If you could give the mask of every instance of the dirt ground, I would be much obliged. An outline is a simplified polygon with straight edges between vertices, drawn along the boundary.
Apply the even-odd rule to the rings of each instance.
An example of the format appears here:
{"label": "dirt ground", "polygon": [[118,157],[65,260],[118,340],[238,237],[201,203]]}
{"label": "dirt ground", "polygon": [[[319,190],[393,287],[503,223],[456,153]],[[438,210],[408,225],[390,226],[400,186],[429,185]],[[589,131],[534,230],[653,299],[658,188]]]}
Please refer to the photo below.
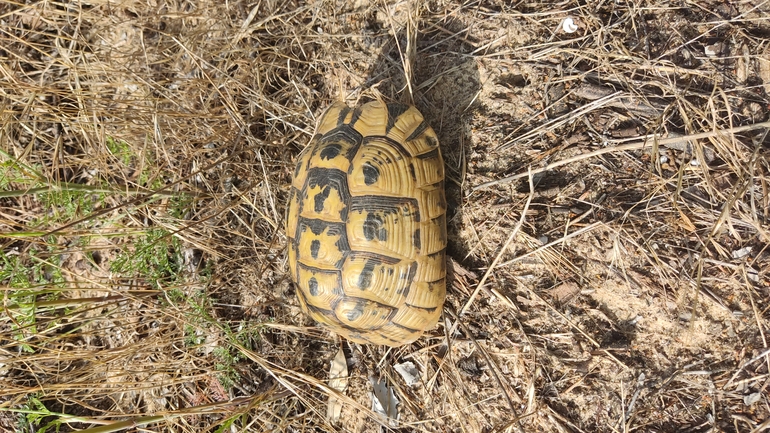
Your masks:
{"label": "dirt ground", "polygon": [[[0,320],[0,430],[33,432],[47,425],[67,431],[110,426],[135,431],[169,431],[680,432],[770,432],[770,164],[770,3],[758,1],[542,2],[486,1],[278,1],[86,0],[79,2],[0,2],[0,159],[0,244],[5,265],[0,274],[6,317]],[[440,325],[412,345],[395,349],[351,344],[315,326],[300,310],[287,271],[283,221],[294,162],[312,135],[317,116],[335,99],[354,105],[375,98],[416,104],[437,133],[446,164],[451,285]],[[397,423],[371,412],[373,379],[384,379],[399,401]],[[330,363],[342,349],[350,377],[341,394],[329,389]],[[409,386],[394,366],[414,362],[420,381]],[[343,404],[339,420],[326,417],[330,393]],[[45,193],[71,192],[65,203],[44,201]],[[28,287],[18,282],[29,268]]]}

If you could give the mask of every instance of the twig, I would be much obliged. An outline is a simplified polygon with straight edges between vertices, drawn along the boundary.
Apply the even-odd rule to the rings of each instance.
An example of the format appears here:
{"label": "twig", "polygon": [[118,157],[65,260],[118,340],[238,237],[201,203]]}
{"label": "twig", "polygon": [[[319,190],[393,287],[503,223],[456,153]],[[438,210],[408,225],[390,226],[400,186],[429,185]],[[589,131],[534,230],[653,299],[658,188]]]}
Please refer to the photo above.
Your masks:
{"label": "twig", "polygon": [[530,174],[529,179],[530,193],[523,209],[521,213],[521,217],[504,244],[478,284],[476,288],[469,298],[465,305],[459,312],[458,316],[463,316],[473,302],[491,273],[494,269],[511,242],[519,231],[525,220],[526,215],[531,202],[534,196],[534,188],[532,176]]}
{"label": "twig", "polygon": [[536,254],[565,241],[582,234],[592,230],[602,224],[602,222],[595,222],[578,230],[544,245],[532,251],[522,254],[522,255],[509,260],[499,265],[501,267],[506,266],[521,260],[532,255]]}
{"label": "twig", "polygon": [[515,138],[509,140],[495,148],[496,151],[504,150],[510,147],[516,143],[524,141],[534,137],[541,131],[545,129],[557,127],[567,123],[571,120],[578,118],[594,110],[605,106],[621,96],[622,92],[615,92],[584,105],[576,110],[549,121],[535,129]]}
{"label": "twig", "polygon": [[[511,176],[481,184],[472,188],[472,191],[481,190],[499,184],[514,181],[525,177],[530,174],[537,174],[575,162],[609,153],[627,151],[639,150],[649,146],[649,140],[645,140],[612,147],[608,147],[582,154],[549,164],[547,166],[532,170],[531,168],[525,173],[521,173]],[[714,137],[723,134],[732,134],[765,128],[770,128],[770,121],[748,125],[700,133],[657,140],[658,145],[664,145],[683,141]]]}

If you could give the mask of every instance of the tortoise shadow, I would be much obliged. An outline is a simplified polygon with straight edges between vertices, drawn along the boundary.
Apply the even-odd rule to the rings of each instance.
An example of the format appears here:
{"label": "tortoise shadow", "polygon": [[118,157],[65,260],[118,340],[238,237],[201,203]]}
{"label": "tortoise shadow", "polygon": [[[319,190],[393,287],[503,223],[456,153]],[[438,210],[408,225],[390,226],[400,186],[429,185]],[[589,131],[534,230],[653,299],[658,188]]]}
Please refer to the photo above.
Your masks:
{"label": "tortoise shadow", "polygon": [[[459,239],[463,227],[462,200],[466,188],[464,180],[466,157],[470,148],[471,138],[470,120],[475,108],[476,97],[481,88],[480,77],[474,52],[476,43],[463,35],[468,27],[460,20],[450,17],[420,16],[418,20],[412,87],[414,103],[437,134],[446,169],[446,175],[448,255],[461,263],[469,253],[466,244]],[[363,88],[375,87],[387,99],[411,104],[400,53],[407,47],[406,29],[402,29],[394,36],[390,35],[368,75]]]}

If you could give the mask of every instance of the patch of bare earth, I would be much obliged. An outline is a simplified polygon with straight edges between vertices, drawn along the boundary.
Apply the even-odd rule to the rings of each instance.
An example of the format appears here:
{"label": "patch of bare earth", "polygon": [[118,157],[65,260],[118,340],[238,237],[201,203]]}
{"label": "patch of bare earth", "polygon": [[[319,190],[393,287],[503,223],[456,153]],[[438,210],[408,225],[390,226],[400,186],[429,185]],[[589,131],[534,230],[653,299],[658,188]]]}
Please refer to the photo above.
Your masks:
{"label": "patch of bare earth", "polygon": [[[16,271],[0,276],[6,316],[0,319],[0,427],[21,430],[30,409],[45,415],[44,422],[62,420],[62,432],[127,420],[165,431],[371,431],[375,430],[476,432],[763,431],[770,427],[770,274],[770,186],[768,180],[770,85],[770,6],[760,2],[599,2],[325,1],[199,2],[118,0],[69,3],[23,2],[0,4],[0,139],[6,191],[27,191],[0,196],[0,245],[5,260],[18,260]],[[283,219],[294,159],[311,137],[317,115],[334,99],[345,98],[351,105],[375,97],[416,103],[439,135],[447,169],[449,248],[454,274],[441,324],[413,345],[396,349],[353,345],[323,331],[301,314],[287,273]],[[339,421],[326,418],[330,361],[342,347],[351,374]],[[400,402],[398,428],[371,412],[371,378],[385,378]],[[44,205],[39,186],[89,192],[76,207]],[[39,269],[38,284],[21,296],[13,277],[24,267]],[[145,261],[146,269],[119,267],[120,259],[147,253],[167,261]],[[393,366],[413,361],[421,379],[409,387]],[[36,301],[33,310],[20,308],[21,299]]]}

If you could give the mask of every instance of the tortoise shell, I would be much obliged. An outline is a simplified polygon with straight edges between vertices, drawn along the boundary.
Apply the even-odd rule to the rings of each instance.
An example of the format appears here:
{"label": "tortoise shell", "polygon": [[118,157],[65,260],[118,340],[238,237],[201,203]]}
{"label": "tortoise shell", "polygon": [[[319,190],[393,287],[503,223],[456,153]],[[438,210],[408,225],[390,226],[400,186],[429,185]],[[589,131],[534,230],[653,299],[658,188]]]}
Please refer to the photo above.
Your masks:
{"label": "tortoise shell", "polygon": [[412,342],[438,322],[445,297],[446,204],[444,186],[444,166],[436,135],[415,107],[374,101],[353,109],[341,102],[334,103],[322,116],[313,139],[299,156],[291,188],[286,224],[289,266],[301,307],[311,318],[344,337],[355,342],[398,346]]}

